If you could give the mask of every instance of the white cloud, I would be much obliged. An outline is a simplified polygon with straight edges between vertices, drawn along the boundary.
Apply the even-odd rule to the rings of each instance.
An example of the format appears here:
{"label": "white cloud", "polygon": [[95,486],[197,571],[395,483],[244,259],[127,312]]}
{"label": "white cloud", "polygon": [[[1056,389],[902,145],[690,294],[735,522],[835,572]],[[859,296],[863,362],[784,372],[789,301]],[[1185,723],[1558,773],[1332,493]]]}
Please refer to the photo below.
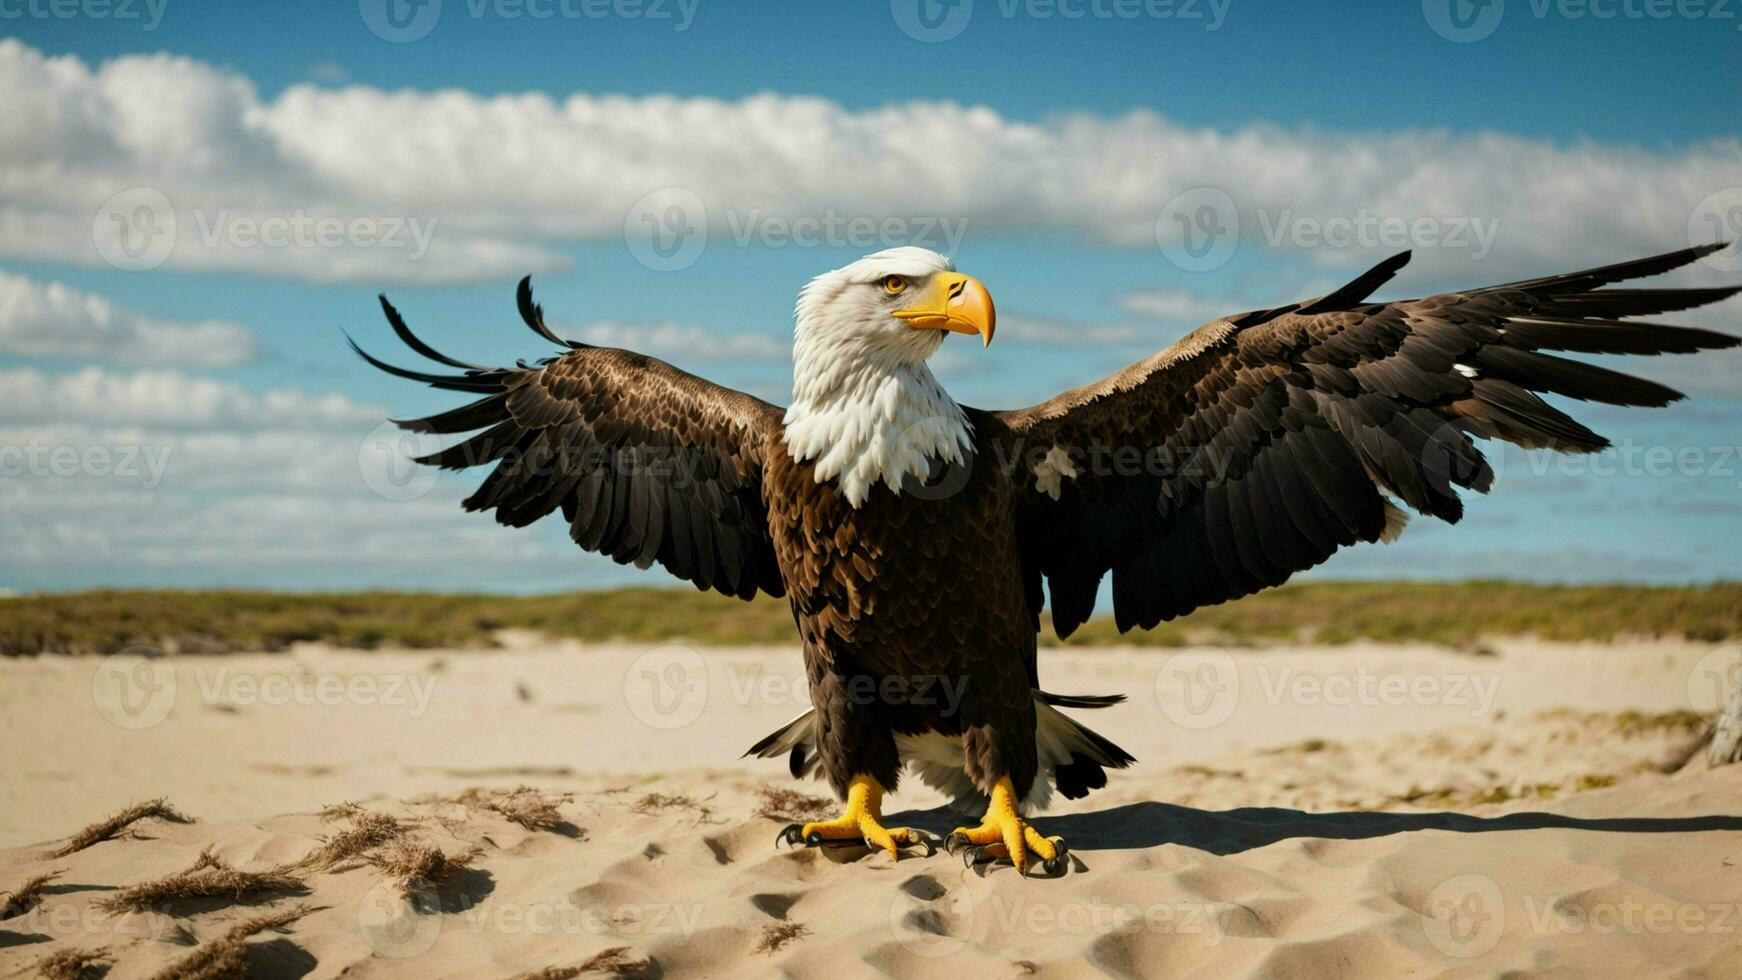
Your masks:
{"label": "white cloud", "polygon": [[205,429],[246,432],[264,430],[319,430],[379,423],[384,416],[383,410],[358,404],[339,394],[313,395],[292,388],[253,392],[236,384],[162,370],[121,373],[91,366],[71,374],[53,374],[30,368],[0,370],[0,389],[8,393],[8,423],[104,424],[184,430]]}
{"label": "white cloud", "polygon": [[[169,267],[226,269],[316,279],[486,279],[562,265],[549,241],[620,238],[635,202],[660,187],[688,187],[705,203],[711,228],[724,237],[728,215],[966,218],[970,235],[1059,231],[1127,247],[1155,248],[1158,223],[1167,241],[1180,232],[1164,216],[1170,200],[1193,187],[1216,187],[1231,196],[1248,248],[1268,247],[1262,228],[1289,229],[1274,244],[1336,267],[1359,265],[1394,247],[1326,244],[1319,233],[1367,215],[1427,222],[1436,241],[1456,235],[1466,221],[1494,230],[1493,256],[1542,270],[1649,253],[1686,241],[1698,202],[1739,182],[1742,142],[1720,139],[1668,151],[1433,131],[1339,135],[1258,125],[1231,130],[1184,127],[1147,111],[1109,117],[1073,113],[1030,124],[956,103],[906,103],[855,111],[819,98],[765,94],[734,101],[668,97],[505,95],[295,85],[268,101],[241,75],[184,58],[128,55],[94,68],[74,57],[50,58],[12,39],[0,42],[0,86],[13,95],[0,128],[0,253],[96,263],[90,219],[109,196],[137,185],[158,188],[173,202],[179,232]],[[265,215],[419,219],[436,224],[427,255],[361,245],[270,248],[202,238],[192,227],[196,211],[210,223],[221,210],[233,222]],[[1488,250],[1447,245],[1419,249],[1419,263],[1467,269]]]}
{"label": "white cloud", "polygon": [[558,328],[557,332],[596,346],[621,348],[670,361],[681,360],[687,363],[720,362],[791,363],[791,341],[788,335],[765,332],[727,333],[701,326],[669,323],[638,324],[604,321],[593,323],[574,331]]}
{"label": "white cloud", "polygon": [[104,298],[77,290],[58,282],[42,282],[0,271],[0,354],[75,357],[121,364],[221,367],[247,362],[257,354],[253,336],[240,325],[219,320],[187,324],[155,320],[119,307]]}
{"label": "white cloud", "polygon": [[560,522],[541,534],[503,529],[458,505],[482,475],[418,470],[429,482],[384,484],[378,444],[383,411],[336,396],[318,396],[290,389],[255,393],[234,385],[164,372],[115,373],[91,369],[66,376],[28,370],[0,372],[9,410],[0,426],[0,548],[15,575],[71,573],[81,581],[163,583],[162,575],[188,573],[204,584],[296,582],[301,569],[340,575],[344,585],[362,585],[381,574],[396,582],[458,563],[514,585],[556,581],[578,556],[562,545]]}
{"label": "white cloud", "polygon": [[[1253,308],[1253,302],[1201,296],[1185,290],[1168,289],[1135,292],[1120,298],[1118,305],[1121,310],[1132,316],[1169,325],[1191,329],[1220,317],[1242,312]],[[1282,305],[1286,300],[1279,297],[1272,305]]]}

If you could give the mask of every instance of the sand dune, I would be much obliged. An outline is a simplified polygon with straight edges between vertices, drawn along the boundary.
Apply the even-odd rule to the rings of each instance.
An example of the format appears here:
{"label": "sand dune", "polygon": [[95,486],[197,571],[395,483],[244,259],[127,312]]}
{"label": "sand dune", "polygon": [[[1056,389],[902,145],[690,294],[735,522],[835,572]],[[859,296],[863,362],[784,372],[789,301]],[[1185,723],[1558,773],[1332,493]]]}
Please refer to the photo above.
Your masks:
{"label": "sand dune", "polygon": [[[774,765],[715,764],[789,712],[782,695],[732,696],[733,682],[789,668],[790,651],[708,653],[710,670],[733,658],[744,675],[710,676],[700,712],[662,729],[691,710],[668,696],[663,715],[635,702],[635,669],[670,664],[641,650],[363,655],[317,649],[286,657],[177,659],[174,703],[155,724],[123,729],[104,711],[100,662],[49,658],[7,663],[2,892],[54,873],[0,923],[0,975],[33,975],[43,963],[89,951],[120,978],[238,967],[260,976],[366,977],[667,976],[1207,976],[1733,976],[1742,974],[1741,768],[1679,767],[1697,733],[1700,677],[1711,651],[1688,644],[1563,649],[1517,644],[1490,658],[1388,648],[1234,654],[1233,704],[1196,698],[1165,681],[1167,671],[1225,667],[1214,650],[1183,658],[1061,653],[1049,665],[1065,691],[1145,693],[1093,721],[1144,760],[1103,791],[1037,821],[1073,845],[1073,871],[1057,880],[1021,880],[1009,866],[966,868],[946,854],[895,861],[861,850],[775,849],[776,830],[811,806]],[[319,676],[383,678],[396,670],[439,679],[420,713],[349,693],[336,704],[268,704],[239,687],[208,703],[198,672],[223,665],[257,679],[300,663]],[[192,822],[150,816],[69,854],[48,856],[113,808],[162,794]],[[1384,677],[1441,678],[1392,705]],[[923,808],[894,818],[943,832],[955,818]],[[906,788],[891,806],[932,807],[938,800]],[[1467,688],[1492,683],[1492,695],[1452,695],[1455,677]]]}

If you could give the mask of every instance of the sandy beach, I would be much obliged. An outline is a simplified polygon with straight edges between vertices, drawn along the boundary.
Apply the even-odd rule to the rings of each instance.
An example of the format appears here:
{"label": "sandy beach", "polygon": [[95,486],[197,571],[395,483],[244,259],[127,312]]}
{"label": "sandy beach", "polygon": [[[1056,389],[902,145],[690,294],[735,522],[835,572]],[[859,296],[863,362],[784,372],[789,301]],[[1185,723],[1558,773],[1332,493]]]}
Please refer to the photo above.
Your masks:
{"label": "sandy beach", "polygon": [[[0,892],[57,873],[0,925],[0,975],[32,975],[47,958],[73,950],[100,953],[112,977],[147,977],[221,949],[228,931],[252,975],[513,977],[521,975],[752,976],[960,975],[965,967],[994,976],[1734,976],[1742,965],[1742,769],[1710,770],[1691,752],[1737,648],[1675,642],[1569,645],[1503,640],[1478,655],[1424,647],[1043,651],[1042,678],[1052,691],[1128,695],[1128,703],[1078,716],[1140,759],[1102,791],[1055,807],[1036,826],[1071,843],[1074,868],[1058,880],[1021,879],[1008,865],[965,868],[958,859],[774,847],[781,825],[821,814],[822,784],[792,782],[779,762],[739,759],[744,747],[805,706],[795,649],[561,645],[513,635],[501,652],[356,652],[309,646],[278,654],[16,658],[0,664]],[[237,899],[134,890],[181,871],[270,876]],[[190,820],[147,818],[103,841],[53,858],[83,826],[157,797]],[[945,832],[959,820],[911,779],[887,804],[895,820]],[[407,880],[395,860],[419,848],[447,864]],[[330,861],[332,844],[390,824],[370,846]]]}

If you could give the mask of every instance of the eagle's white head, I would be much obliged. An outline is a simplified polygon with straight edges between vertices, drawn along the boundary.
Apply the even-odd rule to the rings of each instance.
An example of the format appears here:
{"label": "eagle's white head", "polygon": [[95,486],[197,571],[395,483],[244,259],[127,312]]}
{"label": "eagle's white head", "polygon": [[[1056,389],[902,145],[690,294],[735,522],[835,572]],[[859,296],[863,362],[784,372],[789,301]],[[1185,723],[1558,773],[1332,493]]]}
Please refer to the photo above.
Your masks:
{"label": "eagle's white head", "polygon": [[853,507],[861,504],[879,481],[897,493],[908,475],[925,480],[933,460],[960,464],[972,447],[970,426],[961,408],[943,391],[926,364],[950,332],[977,334],[989,345],[995,328],[995,311],[989,294],[977,280],[955,271],[949,258],[924,248],[906,246],[881,251],[815,278],[802,290],[797,301],[794,355],[794,399],[785,417],[787,449],[798,462],[812,461],[817,481],[834,480]]}

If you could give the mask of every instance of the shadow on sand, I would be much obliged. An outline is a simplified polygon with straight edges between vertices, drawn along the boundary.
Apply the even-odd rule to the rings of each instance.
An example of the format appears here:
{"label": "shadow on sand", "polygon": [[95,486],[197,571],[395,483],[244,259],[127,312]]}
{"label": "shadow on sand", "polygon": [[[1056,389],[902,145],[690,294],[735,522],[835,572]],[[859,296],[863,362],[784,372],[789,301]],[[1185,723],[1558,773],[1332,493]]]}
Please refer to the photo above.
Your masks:
{"label": "shadow on sand", "polygon": [[[1678,833],[1708,831],[1742,831],[1742,816],[1703,816],[1679,818],[1584,818],[1530,811],[1487,818],[1452,812],[1421,813],[1355,812],[1312,813],[1286,808],[1248,807],[1222,811],[1211,811],[1157,802],[1141,802],[1094,812],[1034,818],[1033,825],[1041,834],[1063,836],[1074,851],[1146,848],[1173,843],[1225,856],[1291,839],[1308,838],[1355,840],[1428,830],[1475,833],[1554,829],[1626,833]],[[888,824],[915,826],[943,834],[955,826],[972,822],[947,808],[890,815]]]}

